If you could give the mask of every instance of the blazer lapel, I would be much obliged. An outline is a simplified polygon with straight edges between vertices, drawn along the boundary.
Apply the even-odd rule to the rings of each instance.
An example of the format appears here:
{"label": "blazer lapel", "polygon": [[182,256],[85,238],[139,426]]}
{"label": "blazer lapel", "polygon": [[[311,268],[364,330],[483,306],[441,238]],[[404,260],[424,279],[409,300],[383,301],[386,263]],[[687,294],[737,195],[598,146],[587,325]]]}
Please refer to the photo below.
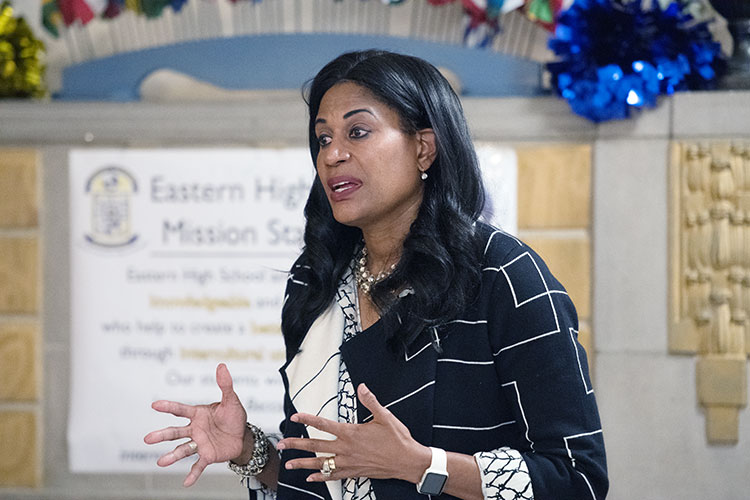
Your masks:
{"label": "blazer lapel", "polygon": [[[429,445],[432,441],[432,428],[434,413],[434,395],[437,358],[437,352],[432,347],[432,340],[426,331],[415,340],[406,353],[395,354],[387,347],[381,321],[342,345],[340,349],[355,388],[362,382],[376,395],[381,405],[385,406],[403,423],[409,428],[413,438],[424,445]],[[372,419],[371,412],[359,402],[358,407],[358,422],[363,423]]]}

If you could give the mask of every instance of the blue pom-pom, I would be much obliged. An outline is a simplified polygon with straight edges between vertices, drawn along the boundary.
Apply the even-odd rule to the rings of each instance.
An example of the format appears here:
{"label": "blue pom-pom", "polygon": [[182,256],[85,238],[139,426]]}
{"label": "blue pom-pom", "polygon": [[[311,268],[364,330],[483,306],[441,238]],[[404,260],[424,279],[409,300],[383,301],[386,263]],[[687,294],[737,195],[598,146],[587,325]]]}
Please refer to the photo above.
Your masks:
{"label": "blue pom-pom", "polygon": [[568,101],[575,112],[595,121],[601,121],[628,117],[631,108],[654,107],[659,95],[670,94],[678,90],[713,88],[726,63],[721,54],[720,45],[714,41],[707,22],[696,23],[686,11],[684,0],[674,1],[662,9],[657,1],[650,2],[650,6],[644,9],[640,0],[575,0],[571,6],[560,14],[554,35],[548,43],[559,59],[548,65],[556,90]]}

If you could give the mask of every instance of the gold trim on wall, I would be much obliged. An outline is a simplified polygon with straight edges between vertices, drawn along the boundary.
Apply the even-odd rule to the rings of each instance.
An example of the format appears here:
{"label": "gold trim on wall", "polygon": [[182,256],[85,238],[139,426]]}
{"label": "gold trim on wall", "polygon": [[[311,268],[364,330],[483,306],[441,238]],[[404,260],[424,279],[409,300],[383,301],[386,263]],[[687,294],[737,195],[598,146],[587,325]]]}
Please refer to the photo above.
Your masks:
{"label": "gold trim on wall", "polygon": [[705,410],[707,439],[709,443],[738,443],[738,414],[747,404],[747,357],[750,352],[750,327],[747,322],[750,309],[750,142],[745,141],[673,142],[670,173],[670,301],[669,350],[675,354],[697,354],[696,387],[698,401]]}

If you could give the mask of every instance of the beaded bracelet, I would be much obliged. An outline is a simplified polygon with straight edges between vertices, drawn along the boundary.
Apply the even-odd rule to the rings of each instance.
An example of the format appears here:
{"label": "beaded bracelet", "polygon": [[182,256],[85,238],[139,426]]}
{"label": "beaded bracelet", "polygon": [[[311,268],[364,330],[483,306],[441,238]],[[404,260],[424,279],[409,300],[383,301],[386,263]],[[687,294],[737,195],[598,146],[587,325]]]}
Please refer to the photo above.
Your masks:
{"label": "beaded bracelet", "polygon": [[237,474],[245,478],[257,476],[263,469],[267,463],[269,458],[269,454],[268,450],[269,442],[267,438],[261,429],[248,422],[245,426],[253,433],[254,441],[254,447],[252,457],[246,465],[239,465],[230,460],[228,463],[228,468]]}

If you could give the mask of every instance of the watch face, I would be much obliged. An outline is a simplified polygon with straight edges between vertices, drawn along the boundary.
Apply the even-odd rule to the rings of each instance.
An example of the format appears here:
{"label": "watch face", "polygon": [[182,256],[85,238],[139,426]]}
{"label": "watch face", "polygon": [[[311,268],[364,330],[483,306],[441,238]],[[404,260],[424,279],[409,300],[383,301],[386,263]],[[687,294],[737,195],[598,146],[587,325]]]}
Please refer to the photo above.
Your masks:
{"label": "watch face", "polygon": [[437,495],[441,494],[445,483],[447,479],[447,476],[441,474],[431,473],[427,473],[425,476],[420,489],[420,493],[425,494],[433,495]]}

